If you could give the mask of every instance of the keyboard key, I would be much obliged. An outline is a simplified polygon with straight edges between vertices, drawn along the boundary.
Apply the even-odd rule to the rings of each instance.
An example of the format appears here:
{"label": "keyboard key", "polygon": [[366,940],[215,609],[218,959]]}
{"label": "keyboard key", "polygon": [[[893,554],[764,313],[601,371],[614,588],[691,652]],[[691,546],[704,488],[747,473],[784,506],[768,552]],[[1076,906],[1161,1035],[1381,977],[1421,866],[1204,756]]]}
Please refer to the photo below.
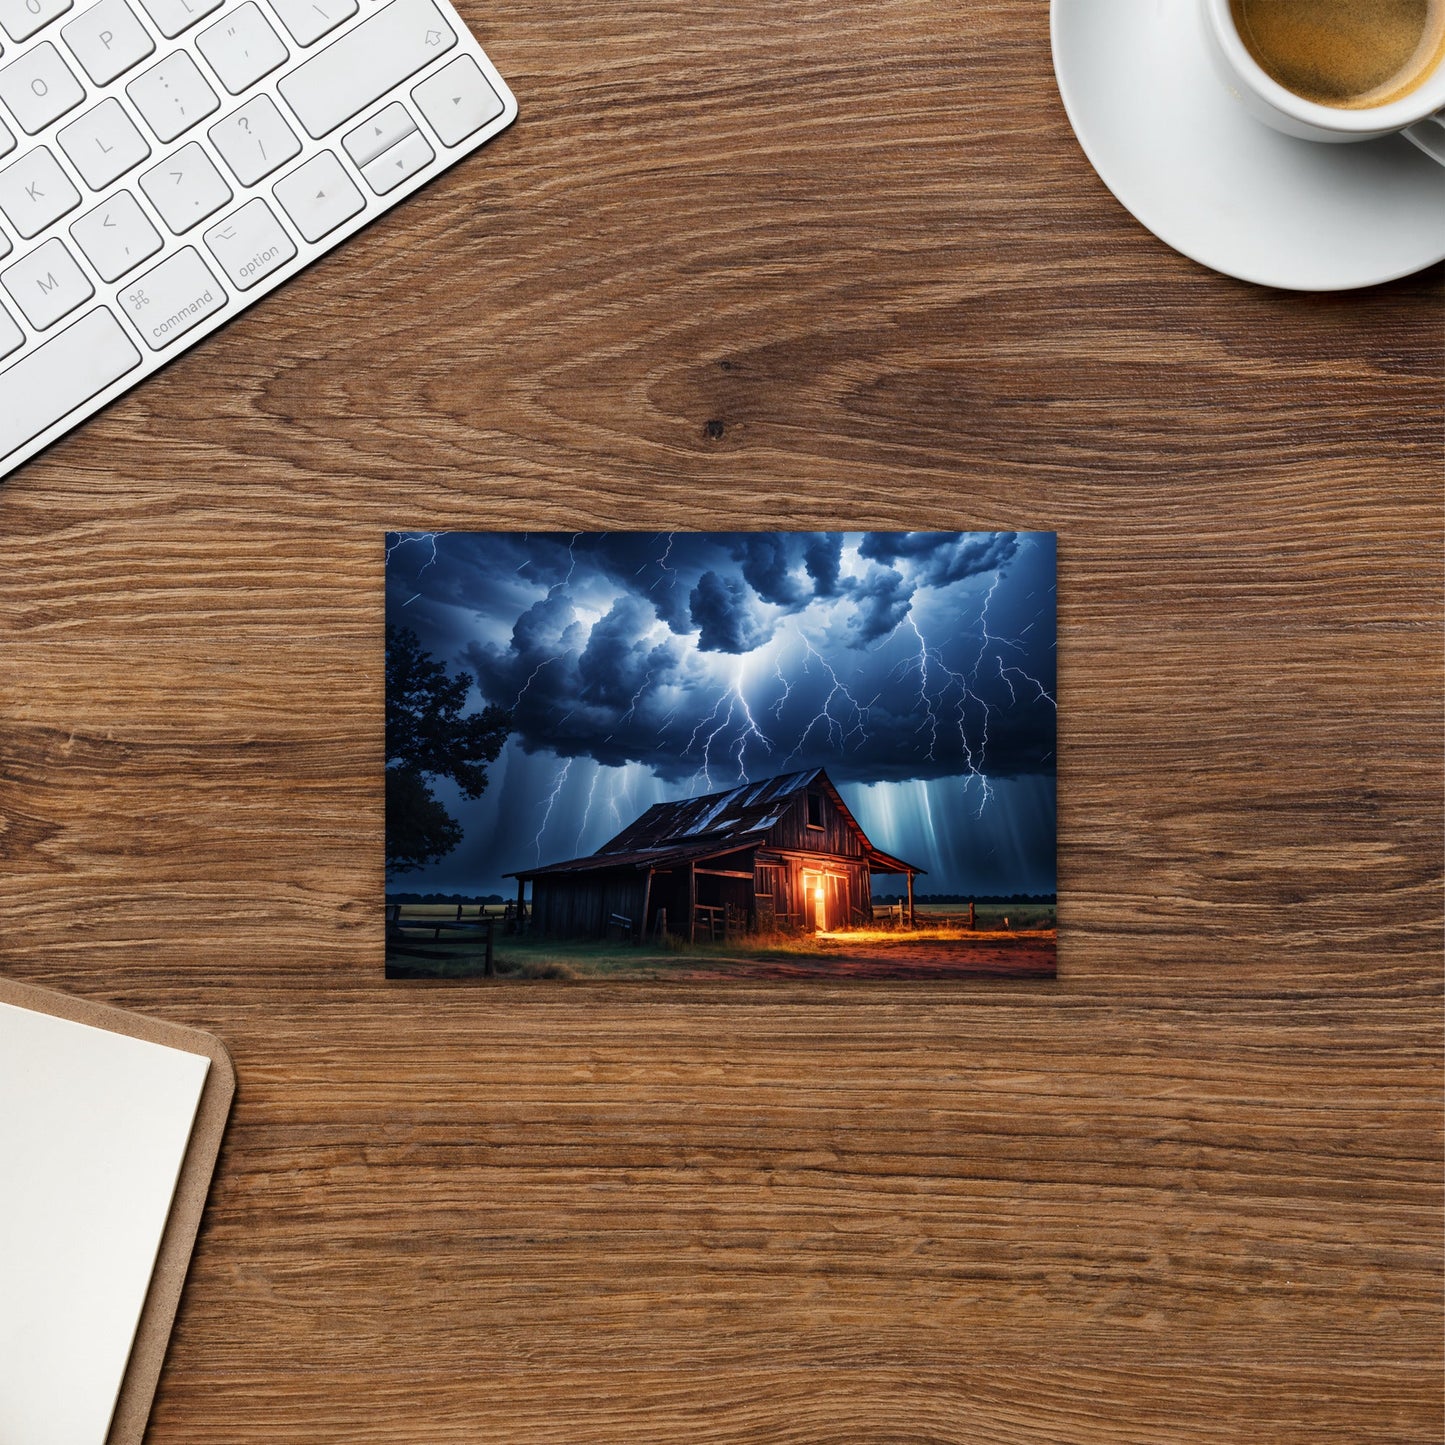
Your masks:
{"label": "keyboard key", "polygon": [[142,357],[109,310],[100,306],[0,373],[0,457],[18,449],[139,366]]}
{"label": "keyboard key", "polygon": [[414,132],[362,168],[363,177],[371,189],[379,195],[387,193],[424,168],[434,159],[434,152],[419,131]]}
{"label": "keyboard key", "polygon": [[0,23],[9,37],[16,42],[26,39],[72,8],[73,0],[0,0]]}
{"label": "keyboard key", "polygon": [[204,242],[237,290],[247,290],[283,266],[298,254],[295,245],[264,200],[257,196],[204,234]]}
{"label": "keyboard key", "polygon": [[25,132],[34,135],[83,101],[85,91],[51,42],[47,41],[34,47],[0,71],[0,96]]}
{"label": "keyboard key", "polygon": [[318,140],[455,45],[457,36],[431,0],[394,0],[280,79],[277,87],[310,136]]}
{"label": "keyboard key", "polygon": [[[10,355],[22,345],[25,339],[24,332],[4,310],[0,307],[0,358]],[[0,397],[3,397],[3,390],[0,390]]]}
{"label": "keyboard key", "polygon": [[357,12],[358,7],[354,0],[271,0],[272,6],[298,45],[305,46],[311,44]]}
{"label": "keyboard key", "polygon": [[8,237],[2,232],[0,232],[0,259],[2,259],[10,253],[13,248],[12,244]]}
{"label": "keyboard key", "polygon": [[170,256],[158,266],[127,286],[120,294],[119,301],[151,349],[160,351],[228,304],[226,294],[193,247],[187,247]]}
{"label": "keyboard key", "polygon": [[256,5],[248,1],[230,12],[227,17],[198,35],[196,44],[229,93],[236,96],[282,64],[288,58],[288,52]]}
{"label": "keyboard key", "polygon": [[29,239],[80,204],[80,195],[46,146],[37,146],[0,172],[0,208],[22,238]]}
{"label": "keyboard key", "polygon": [[163,242],[160,234],[128,190],[120,190],[102,205],[80,217],[70,228],[73,239],[104,282],[113,282],[162,249]]}
{"label": "keyboard key", "polygon": [[160,31],[168,38],[174,38],[192,25],[221,7],[225,0],[140,0],[144,7]]}
{"label": "keyboard key", "polygon": [[297,155],[301,149],[301,143],[283,117],[269,95],[261,94],[211,128],[209,134],[211,141],[242,185],[253,185]]}
{"label": "keyboard key", "polygon": [[469,56],[460,56],[414,88],[411,95],[422,113],[445,145],[455,146],[504,112],[504,104],[489,85],[477,63]]}
{"label": "keyboard key", "polygon": [[153,53],[155,46],[150,34],[124,0],[100,0],[62,28],[62,37],[93,83],[98,86],[107,84]]}
{"label": "keyboard key", "polygon": [[176,51],[126,85],[127,93],[160,141],[169,142],[218,109],[220,102],[187,51]]}
{"label": "keyboard key", "polygon": [[403,104],[397,102],[389,105],[362,125],[347,133],[343,138],[343,146],[355,164],[360,168],[417,129],[410,113]]}
{"label": "keyboard key", "polygon": [[16,144],[13,134],[1,119],[0,122],[0,158],[14,149]]}
{"label": "keyboard key", "polygon": [[57,140],[91,190],[100,190],[148,158],[150,147],[117,99],[109,97],[58,132]]}
{"label": "keyboard key", "polygon": [[94,294],[94,289],[61,240],[52,237],[0,275],[0,280],[36,330],[43,330],[81,305]]}
{"label": "keyboard key", "polygon": [[196,142],[191,142],[174,151],[162,163],[141,175],[139,184],[170,230],[178,236],[231,202],[232,192],[209,157]]}
{"label": "keyboard key", "polygon": [[277,183],[273,189],[276,198],[306,240],[314,243],[364,208],[365,201],[335,155],[329,151],[322,151]]}

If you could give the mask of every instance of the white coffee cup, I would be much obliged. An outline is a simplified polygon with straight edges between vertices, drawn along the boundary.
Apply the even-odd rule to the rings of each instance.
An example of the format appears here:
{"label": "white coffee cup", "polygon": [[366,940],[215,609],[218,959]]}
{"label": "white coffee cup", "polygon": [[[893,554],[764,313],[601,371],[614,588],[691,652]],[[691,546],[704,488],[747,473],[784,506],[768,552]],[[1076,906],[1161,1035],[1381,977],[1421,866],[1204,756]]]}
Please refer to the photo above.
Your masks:
{"label": "white coffee cup", "polygon": [[1400,132],[1439,163],[1445,166],[1445,63],[1437,62],[1432,72],[1401,97],[1375,107],[1338,108],[1306,100],[1279,83],[1258,64],[1239,35],[1228,0],[1200,0],[1215,61],[1232,93],[1255,118],[1283,133],[1309,140],[1336,143],[1372,140]]}

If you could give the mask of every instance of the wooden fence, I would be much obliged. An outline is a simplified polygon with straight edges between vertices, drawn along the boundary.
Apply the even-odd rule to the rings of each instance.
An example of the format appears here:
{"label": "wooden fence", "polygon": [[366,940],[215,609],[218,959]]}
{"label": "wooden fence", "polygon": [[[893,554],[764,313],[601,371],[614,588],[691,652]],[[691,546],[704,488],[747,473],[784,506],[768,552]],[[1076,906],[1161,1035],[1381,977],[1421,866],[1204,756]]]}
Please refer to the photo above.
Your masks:
{"label": "wooden fence", "polygon": [[[494,976],[494,940],[497,917],[487,913],[485,905],[475,905],[477,912],[469,916],[464,905],[458,903],[454,919],[441,916],[405,916],[405,904],[391,903],[386,906],[386,950],[389,955],[436,961],[455,956],[440,946],[444,934],[450,937],[460,933],[482,934],[484,943],[484,976]],[[422,937],[428,932],[432,935],[429,948]]]}

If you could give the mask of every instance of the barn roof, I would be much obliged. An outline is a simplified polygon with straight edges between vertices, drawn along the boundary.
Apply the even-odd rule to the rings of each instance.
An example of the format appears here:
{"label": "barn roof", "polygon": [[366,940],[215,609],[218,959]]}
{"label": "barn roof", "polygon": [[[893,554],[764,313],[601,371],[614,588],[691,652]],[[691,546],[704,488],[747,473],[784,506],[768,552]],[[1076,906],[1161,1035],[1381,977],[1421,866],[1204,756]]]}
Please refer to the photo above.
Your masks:
{"label": "barn roof", "polygon": [[726,792],[656,804],[593,854],[503,876],[532,877],[542,874],[575,873],[627,868],[644,869],[700,861],[764,843],[798,792],[820,781],[827,786],[838,806],[862,837],[874,872],[924,872],[875,848],[852,816],[823,768],[813,768],[744,784]]}
{"label": "barn roof", "polygon": [[779,822],[795,794],[823,774],[821,767],[744,784],[725,792],[653,805],[637,820],[598,850],[599,855],[666,844],[684,846],[698,840],[766,833]]}

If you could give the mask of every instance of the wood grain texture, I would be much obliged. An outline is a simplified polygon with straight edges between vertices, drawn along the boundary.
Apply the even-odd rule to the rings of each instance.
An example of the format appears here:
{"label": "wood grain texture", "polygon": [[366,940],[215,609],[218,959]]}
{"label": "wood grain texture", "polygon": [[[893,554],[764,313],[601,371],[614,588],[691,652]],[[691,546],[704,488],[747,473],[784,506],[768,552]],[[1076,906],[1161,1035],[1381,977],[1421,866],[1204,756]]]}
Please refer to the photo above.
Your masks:
{"label": "wood grain texture", "polygon": [[[559,1441],[1418,1442],[1439,1439],[1441,1416],[1441,272],[1351,296],[1277,295],[1211,275],[1157,243],[1116,206],[1071,139],[1050,75],[1046,9],[1038,0],[611,4],[498,0],[469,14],[523,107],[513,130],[111,409],[1,487],[0,965],[8,974],[216,1030],[235,1053],[241,1088],[151,1429],[153,1443]],[[1060,978],[1057,983],[481,990],[384,983],[379,919],[382,529],[742,525],[1049,527],[1060,532]]]}

